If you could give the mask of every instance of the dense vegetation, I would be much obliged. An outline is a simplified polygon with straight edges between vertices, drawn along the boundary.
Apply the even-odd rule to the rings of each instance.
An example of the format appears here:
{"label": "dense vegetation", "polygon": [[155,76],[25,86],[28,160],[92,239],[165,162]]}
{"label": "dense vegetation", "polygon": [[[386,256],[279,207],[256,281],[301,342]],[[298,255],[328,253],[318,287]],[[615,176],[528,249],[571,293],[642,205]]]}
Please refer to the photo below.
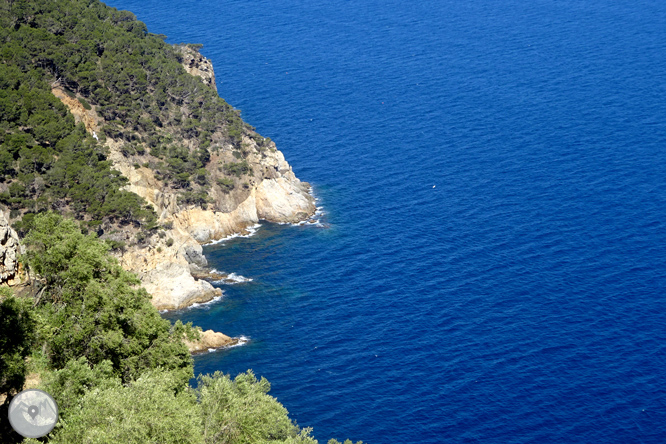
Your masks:
{"label": "dense vegetation", "polygon": [[[104,143],[110,138],[121,144],[123,154],[137,167],[152,168],[156,177],[177,194],[181,204],[207,206],[210,188],[219,185],[225,194],[234,189],[234,183],[252,170],[244,160],[211,165],[211,154],[229,146],[238,160],[251,152],[243,140],[244,136],[254,139],[261,151],[271,142],[257,134],[241,120],[238,113],[198,78],[188,74],[182,66],[183,49],[166,44],[162,36],[148,33],[145,25],[131,13],[111,8],[96,0],[0,0],[0,204],[12,209],[12,219],[24,214],[34,214],[51,209],[71,214],[94,229],[104,221],[119,225],[131,224],[144,230],[157,228],[154,211],[138,196],[120,189],[127,180],[112,169]],[[67,109],[50,91],[58,88],[96,114],[99,126],[96,140],[68,113]],[[30,227],[26,225],[16,225],[24,232]],[[189,45],[194,51],[200,45]]]}
{"label": "dense vegetation", "polygon": [[[268,395],[270,384],[264,379],[258,379],[249,371],[234,378],[220,373],[200,376],[196,390],[187,384],[193,376],[192,360],[182,339],[196,337],[198,331],[179,322],[173,325],[161,318],[150,302],[150,296],[139,287],[136,277],[122,269],[108,251],[108,245],[96,239],[94,234],[84,235],[74,221],[51,212],[35,216],[32,228],[25,240],[28,250],[23,260],[39,278],[34,288],[41,288],[31,296],[13,297],[5,287],[0,295],[0,395],[7,396],[0,419],[2,442],[21,442],[21,437],[10,431],[6,415],[7,403],[23,386],[27,371],[39,372],[41,379],[41,387],[53,395],[59,406],[61,420],[46,441],[54,443],[262,443],[316,443],[308,429],[300,429],[289,419],[287,410],[274,398]],[[27,438],[24,443],[37,443]]]}
{"label": "dense vegetation", "polygon": [[[0,202],[16,212],[26,211],[32,214],[50,209],[67,210],[82,220],[87,215],[89,220],[96,221],[106,218],[122,223],[135,222],[141,223],[150,228],[154,225],[155,214],[138,195],[118,189],[128,181],[112,169],[103,149],[85,130],[82,125],[75,126],[74,120],[65,107],[51,92],[45,79],[46,72],[38,67],[23,70],[16,66],[0,64],[0,181],[5,191],[0,193]],[[6,55],[6,46],[1,54]]]}

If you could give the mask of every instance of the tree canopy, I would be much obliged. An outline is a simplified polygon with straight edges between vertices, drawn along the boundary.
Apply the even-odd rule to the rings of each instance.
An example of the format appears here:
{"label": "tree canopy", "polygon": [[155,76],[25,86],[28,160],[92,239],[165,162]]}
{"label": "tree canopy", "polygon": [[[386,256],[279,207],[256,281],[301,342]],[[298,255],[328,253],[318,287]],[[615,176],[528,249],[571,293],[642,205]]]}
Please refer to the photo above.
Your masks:
{"label": "tree canopy", "polygon": [[45,281],[39,298],[41,320],[51,328],[42,330],[41,340],[46,348],[51,365],[57,369],[63,368],[69,360],[84,356],[93,366],[106,360],[111,362],[114,373],[126,382],[136,377],[146,369],[159,367],[179,371],[183,385],[193,376],[191,359],[185,344],[173,335],[171,324],[162,318],[150,303],[150,297],[134,275],[122,269],[115,258],[109,255],[109,245],[96,239],[95,234],[83,235],[74,221],[66,219],[54,212],[35,216],[33,227],[25,239],[28,250],[25,256],[26,263]]}

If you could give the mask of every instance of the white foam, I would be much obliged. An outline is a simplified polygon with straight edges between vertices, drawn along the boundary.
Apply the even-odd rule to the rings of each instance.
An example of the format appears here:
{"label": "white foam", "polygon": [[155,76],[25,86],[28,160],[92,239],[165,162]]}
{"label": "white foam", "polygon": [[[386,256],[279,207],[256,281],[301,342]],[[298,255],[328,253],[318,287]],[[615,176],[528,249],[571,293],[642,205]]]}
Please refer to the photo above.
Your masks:
{"label": "white foam", "polygon": [[212,300],[205,302],[195,303],[185,308],[187,310],[189,310],[195,308],[204,308],[208,309],[210,305],[212,305],[216,303],[223,298],[223,295],[222,295],[214,297]]}
{"label": "white foam", "polygon": [[[285,223],[294,226],[312,226],[324,228],[328,227],[329,225],[321,222],[321,217],[325,214],[323,206],[316,206],[315,213],[307,219],[293,224]],[[314,194],[312,186],[308,192],[314,199],[315,203],[319,203],[320,199]]]}
{"label": "white foam", "polygon": [[208,351],[210,353],[218,351],[242,346],[246,344],[250,341],[250,338],[242,335],[238,338],[238,342],[232,345],[218,348],[209,348]]}
{"label": "white foam", "polygon": [[[177,310],[189,310],[195,308],[203,308],[207,309],[210,307],[207,307],[214,304],[217,302],[222,299],[224,295],[220,295],[215,297],[209,301],[197,303],[195,303],[191,305]],[[159,313],[163,314],[168,312],[172,310],[165,309],[163,310],[159,310]]]}
{"label": "white foam", "polygon": [[224,277],[219,280],[213,281],[213,283],[218,284],[225,284],[230,285],[249,282],[253,281],[253,278],[248,278],[233,272],[229,273],[220,272],[216,270],[211,271]]}
{"label": "white foam", "polygon": [[223,238],[209,242],[205,245],[213,245],[225,242],[232,239],[237,238],[248,238],[254,235],[258,231],[262,224],[257,223],[257,224],[244,228],[242,232],[238,233],[234,233]]}
{"label": "white foam", "polygon": [[238,343],[235,344],[228,347],[229,348],[239,347],[244,345],[250,342],[250,338],[243,335],[242,335],[237,339],[239,339]]}

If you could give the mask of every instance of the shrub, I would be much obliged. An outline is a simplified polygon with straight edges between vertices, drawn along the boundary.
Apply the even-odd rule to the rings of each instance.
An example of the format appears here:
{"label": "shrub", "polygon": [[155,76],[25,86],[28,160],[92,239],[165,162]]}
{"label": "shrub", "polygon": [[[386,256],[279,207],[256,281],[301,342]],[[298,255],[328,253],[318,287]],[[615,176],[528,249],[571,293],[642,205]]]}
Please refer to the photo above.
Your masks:
{"label": "shrub", "polygon": [[[236,444],[262,442],[317,444],[316,440],[309,436],[311,429],[300,430],[289,418],[287,410],[273,397],[269,395],[270,383],[265,379],[258,380],[252,371],[240,374],[234,379],[219,372],[199,377],[197,391],[202,413],[205,442],[223,442]],[[219,435],[224,430],[224,441],[217,441],[213,437]]]}
{"label": "shrub", "polygon": [[223,169],[227,174],[237,176],[235,177],[239,177],[242,175],[251,173],[251,169],[248,163],[244,159],[244,161],[236,163],[232,162],[233,163],[227,163],[223,165]]}
{"label": "shrub", "polygon": [[101,374],[92,370],[80,374],[80,369],[86,367],[85,363],[78,362],[79,372],[67,375],[81,380],[82,375],[94,387],[76,395],[72,392],[68,397],[76,401],[68,411],[68,419],[62,428],[57,429],[51,442],[58,444],[91,442],[146,443],[167,443],[204,444],[201,420],[201,410],[194,394],[188,390],[183,390],[184,386],[178,376],[172,372],[157,370],[146,372],[137,379],[127,384],[122,384],[120,379],[110,378],[108,374]]}
{"label": "shrub", "polygon": [[90,104],[83,98],[78,98],[78,100],[86,110],[91,110],[92,108]]}
{"label": "shrub", "polygon": [[43,279],[44,285],[43,295],[39,301],[40,320],[50,326],[40,334],[51,366],[56,369],[64,368],[70,360],[85,357],[90,364],[96,365],[106,360],[111,361],[113,374],[124,382],[128,382],[147,370],[160,366],[177,372],[183,385],[193,376],[192,360],[185,345],[171,335],[172,327],[168,320],[162,319],[150,302],[150,298],[135,275],[122,269],[117,260],[108,253],[110,245],[97,239],[94,235],[84,236],[74,221],[65,219],[53,212],[35,216],[34,226],[25,239],[28,250],[24,257],[33,271]]}
{"label": "shrub", "polygon": [[29,354],[34,336],[35,323],[31,300],[14,298],[8,288],[0,288],[0,394],[13,394],[19,392],[22,388],[25,380],[26,368],[25,358]]}
{"label": "shrub", "polygon": [[228,194],[228,193],[235,188],[234,182],[231,178],[225,177],[223,178],[218,178],[216,182],[217,184],[221,189],[223,193]]}

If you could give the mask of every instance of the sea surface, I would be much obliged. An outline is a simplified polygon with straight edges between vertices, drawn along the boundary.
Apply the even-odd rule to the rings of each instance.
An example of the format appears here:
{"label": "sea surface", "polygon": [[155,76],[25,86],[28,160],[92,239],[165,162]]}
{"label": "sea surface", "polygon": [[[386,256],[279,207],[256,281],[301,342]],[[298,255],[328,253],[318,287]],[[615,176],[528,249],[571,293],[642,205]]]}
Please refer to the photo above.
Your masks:
{"label": "sea surface", "polygon": [[348,438],[373,443],[666,443],[666,3],[662,0],[419,0],[331,0],[320,2],[297,0],[110,0],[112,6],[133,11],[155,33],[166,33],[169,42],[204,43],[202,53],[213,61],[220,96],[242,111],[244,119],[278,144],[300,179],[311,182],[321,210],[318,224],[296,226],[262,223],[253,236],[233,239],[204,248],[212,267],[248,279],[232,285],[220,284],[226,295],[216,302],[167,315],[250,340],[246,345],[197,357],[194,371],[237,373],[250,369],[272,382],[272,391],[301,426],[310,426],[319,440]]}

